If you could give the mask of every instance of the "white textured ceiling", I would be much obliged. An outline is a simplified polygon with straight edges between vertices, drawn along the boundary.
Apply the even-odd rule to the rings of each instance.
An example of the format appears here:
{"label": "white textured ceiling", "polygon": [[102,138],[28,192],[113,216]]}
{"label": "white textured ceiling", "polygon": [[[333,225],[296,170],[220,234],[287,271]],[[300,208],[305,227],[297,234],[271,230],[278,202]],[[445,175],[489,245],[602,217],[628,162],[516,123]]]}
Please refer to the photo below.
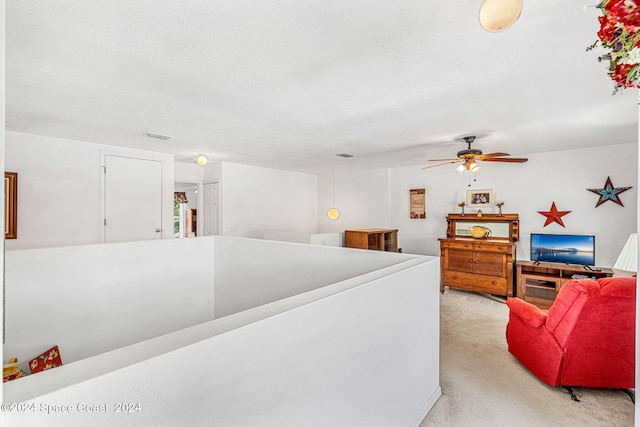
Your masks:
{"label": "white textured ceiling", "polygon": [[[315,173],[337,170],[422,165],[431,157],[450,157],[465,146],[454,139],[467,134],[483,135],[474,146],[486,152],[504,151],[515,155],[588,146],[638,142],[637,90],[611,96],[613,84],[606,75],[606,65],[596,60],[603,50],[585,51],[596,39],[598,10],[582,7],[591,0],[525,0],[520,19],[503,33],[487,33],[478,23],[479,0],[318,0],[158,0],[150,1],[6,0],[6,130],[174,153],[177,161],[195,161],[196,153],[206,153],[210,159]],[[175,136],[165,143],[142,136],[148,131]],[[350,160],[335,156],[341,151],[358,155]]]}

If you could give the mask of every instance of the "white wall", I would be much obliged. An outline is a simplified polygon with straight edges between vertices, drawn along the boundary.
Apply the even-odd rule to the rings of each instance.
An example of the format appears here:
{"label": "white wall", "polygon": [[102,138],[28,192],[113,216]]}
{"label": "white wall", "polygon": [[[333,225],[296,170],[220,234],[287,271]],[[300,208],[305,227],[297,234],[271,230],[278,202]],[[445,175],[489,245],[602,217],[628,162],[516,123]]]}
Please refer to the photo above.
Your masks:
{"label": "white wall", "polygon": [[222,234],[227,236],[262,238],[265,231],[285,231],[303,233],[315,233],[317,226],[317,206],[318,192],[317,177],[314,175],[248,166],[224,162],[222,166],[222,175],[220,192],[221,198]]}
{"label": "white wall", "polygon": [[[336,232],[354,228],[381,228],[391,227],[391,210],[389,200],[389,169],[377,169],[364,171],[346,172],[337,172],[319,177],[318,226],[318,232]],[[334,221],[329,219],[326,214],[327,210],[333,206],[334,181],[335,179],[335,205],[340,211],[340,218]]]}
{"label": "white wall", "polygon": [[[352,228],[389,227],[399,229],[399,246],[407,253],[439,255],[438,239],[446,234],[446,214],[459,211],[457,204],[464,200],[466,189],[490,188],[496,190],[497,199],[505,202],[504,213],[519,213],[521,221],[521,240],[517,247],[519,259],[529,259],[529,234],[533,232],[596,234],[596,264],[610,268],[631,231],[636,230],[637,198],[637,144],[627,144],[528,155],[529,161],[523,164],[485,163],[482,172],[470,188],[468,178],[458,176],[449,165],[425,170],[422,164],[411,167],[335,173],[335,203],[341,212],[340,218],[333,222],[326,217],[326,211],[333,203],[333,174],[319,176],[222,162],[212,162],[204,168],[188,164],[176,164],[176,178],[188,183],[197,178],[220,181],[222,235],[262,238],[267,231],[313,234],[339,232]],[[7,132],[7,170],[30,171],[19,175],[19,239],[7,242],[8,249],[29,247],[35,241],[39,247],[98,242],[98,177],[91,163],[96,161],[95,144]],[[619,196],[626,207],[608,201],[596,209],[597,196],[585,189],[602,187],[608,175],[617,187],[634,186]],[[426,188],[427,219],[409,219],[409,191],[413,188]],[[573,211],[563,218],[566,228],[554,223],[544,228],[544,217],[537,211],[547,211],[554,200],[559,210]],[[83,194],[68,204],[58,202],[60,194]],[[38,151],[38,156],[27,155]]]}
{"label": "white wall", "polygon": [[[567,234],[596,234],[596,264],[606,268],[613,265],[629,234],[636,230],[637,202],[637,164],[638,152],[636,143],[528,155],[529,161],[523,164],[484,163],[482,172],[470,186],[468,177],[459,177],[450,166],[422,170],[422,165],[349,174],[345,172],[336,175],[339,185],[336,192],[336,204],[341,211],[341,217],[334,222],[319,216],[319,232],[335,232],[354,227],[386,226],[399,229],[398,243],[404,252],[439,256],[438,239],[446,234],[446,214],[460,212],[457,204],[463,201],[467,189],[495,189],[498,200],[505,202],[503,213],[519,213],[521,227],[517,255],[519,259],[529,259],[529,234],[536,232]],[[609,175],[615,187],[634,186],[620,195],[624,207],[609,201],[595,209],[598,196],[586,190],[603,187]],[[427,219],[409,219],[409,189],[426,188]],[[330,202],[331,174],[319,177],[319,215],[323,215]],[[554,200],[558,209],[573,212],[563,217],[565,228],[555,223],[543,227],[546,218],[537,211],[548,211]],[[387,205],[383,195],[390,188]],[[384,221],[389,210],[391,220]],[[369,180],[361,179],[368,173]],[[487,213],[498,212],[488,208]],[[379,197],[371,197],[378,191]],[[352,207],[358,205],[355,212]]]}
{"label": "white wall", "polygon": [[174,178],[175,182],[199,183],[203,182],[204,176],[204,168],[200,166],[195,163],[175,162],[174,165]]}
{"label": "white wall", "polygon": [[[6,241],[6,249],[18,249],[100,243],[100,179],[101,175],[100,160],[101,152],[145,157],[150,156],[163,162],[163,193],[166,199],[172,201],[173,181],[173,155],[126,149],[112,146],[6,131],[5,136],[5,167],[7,171],[18,172],[18,238]],[[173,238],[172,202],[163,207],[163,229],[168,231],[163,238]]]}
{"label": "white wall", "polygon": [[[0,124],[3,131],[0,135],[0,171],[4,172],[5,168],[5,86],[5,30],[0,33],[0,79],[3,83],[0,87]],[[4,269],[4,256],[0,257],[0,270],[2,273],[0,276],[0,300],[4,302],[0,312],[3,314],[0,317],[0,329],[4,331],[5,292]],[[5,0],[0,0],[0,28],[5,28]],[[0,201],[0,208],[3,221],[6,221],[5,214],[5,199],[3,196]],[[0,252],[4,254],[5,246],[5,240],[3,237],[0,241]],[[0,357],[3,361],[8,360],[4,356],[4,352],[0,346]],[[2,390],[0,388],[0,400],[4,401]]]}

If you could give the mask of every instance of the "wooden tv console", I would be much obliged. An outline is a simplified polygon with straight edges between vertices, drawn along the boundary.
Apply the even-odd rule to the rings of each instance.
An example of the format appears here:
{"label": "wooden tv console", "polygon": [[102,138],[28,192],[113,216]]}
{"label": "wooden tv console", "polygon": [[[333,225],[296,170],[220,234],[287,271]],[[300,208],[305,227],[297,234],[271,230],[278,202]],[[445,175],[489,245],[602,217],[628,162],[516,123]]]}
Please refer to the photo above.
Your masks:
{"label": "wooden tv console", "polygon": [[593,267],[589,269],[579,265],[547,262],[519,261],[516,264],[517,277],[516,281],[517,285],[517,296],[543,309],[550,308],[560,289],[568,280],[571,280],[573,275],[580,275],[594,278],[611,277],[614,272],[608,268],[599,268]]}

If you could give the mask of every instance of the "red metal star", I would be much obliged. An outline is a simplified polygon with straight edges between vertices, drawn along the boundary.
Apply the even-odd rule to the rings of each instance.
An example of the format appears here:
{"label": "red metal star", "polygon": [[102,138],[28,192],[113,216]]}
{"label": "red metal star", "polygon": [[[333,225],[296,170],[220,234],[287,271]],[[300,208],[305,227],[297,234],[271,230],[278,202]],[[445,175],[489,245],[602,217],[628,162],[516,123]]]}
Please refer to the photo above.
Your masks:
{"label": "red metal star", "polygon": [[572,211],[558,211],[554,201],[552,204],[550,210],[546,212],[542,211],[537,211],[546,217],[546,220],[544,226],[545,227],[553,222],[557,223],[563,227],[565,226],[562,220],[562,216],[566,215]]}

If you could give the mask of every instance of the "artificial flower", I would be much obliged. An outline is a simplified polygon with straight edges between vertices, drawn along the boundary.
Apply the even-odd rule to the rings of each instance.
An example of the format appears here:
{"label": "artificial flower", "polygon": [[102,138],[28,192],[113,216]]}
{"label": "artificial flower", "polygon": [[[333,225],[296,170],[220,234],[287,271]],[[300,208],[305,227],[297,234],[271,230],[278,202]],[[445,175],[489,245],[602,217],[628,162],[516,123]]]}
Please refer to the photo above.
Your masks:
{"label": "artificial flower", "polygon": [[[614,93],[626,87],[633,87],[640,88],[640,9],[635,0],[603,0],[597,6],[603,15],[598,18],[600,25],[600,29],[597,33],[600,45],[610,51],[599,58],[600,61],[605,60],[609,61],[608,75],[616,84]],[[593,48],[599,43],[597,42],[587,49],[589,50]]]}

